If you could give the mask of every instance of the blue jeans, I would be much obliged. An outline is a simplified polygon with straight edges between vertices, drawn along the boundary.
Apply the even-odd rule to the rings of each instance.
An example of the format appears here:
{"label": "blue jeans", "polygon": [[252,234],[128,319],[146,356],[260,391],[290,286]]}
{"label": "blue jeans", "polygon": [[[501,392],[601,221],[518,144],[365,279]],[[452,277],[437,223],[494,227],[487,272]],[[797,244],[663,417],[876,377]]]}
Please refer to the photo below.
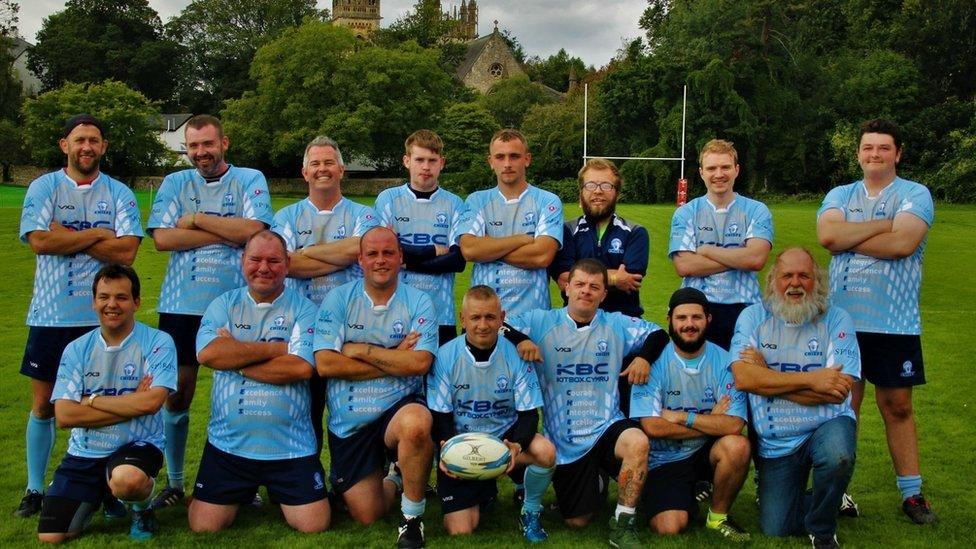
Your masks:
{"label": "blue jeans", "polygon": [[[770,536],[802,535],[808,533],[821,537],[833,536],[836,532],[838,510],[844,493],[852,476],[856,457],[856,423],[852,418],[841,416],[830,420],[819,426],[807,440],[794,453],[784,457],[760,459],[761,479],[759,486],[760,510],[760,523],[763,533]],[[812,469],[812,493],[806,492],[807,482]]]}

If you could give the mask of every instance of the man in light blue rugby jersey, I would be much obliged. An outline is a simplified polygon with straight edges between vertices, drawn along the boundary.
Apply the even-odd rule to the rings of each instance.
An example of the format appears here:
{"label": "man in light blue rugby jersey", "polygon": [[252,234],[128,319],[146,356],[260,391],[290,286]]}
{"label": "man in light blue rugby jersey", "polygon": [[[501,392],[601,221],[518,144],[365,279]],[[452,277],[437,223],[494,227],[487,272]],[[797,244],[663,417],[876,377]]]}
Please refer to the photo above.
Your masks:
{"label": "man in light blue rugby jersey", "polygon": [[232,525],[240,505],[250,503],[260,484],[266,486],[271,500],[279,503],[286,522],[294,529],[309,534],[327,529],[331,516],[324,476],[309,415],[308,381],[314,368],[312,341],[314,329],[315,305],[296,290],[284,286],[289,262],[283,238],[267,229],[252,236],[244,247],[242,272],[248,285],[222,294],[209,305],[202,320],[196,344],[199,362],[214,370],[210,424],[189,510],[189,526],[196,532],[216,532]]}
{"label": "man in light blue rugby jersey", "polygon": [[[619,484],[617,506],[610,523],[610,544],[616,547],[640,547],[635,524],[635,511],[647,473],[648,440],[637,422],[625,417],[620,408],[617,377],[626,375],[632,384],[646,384],[650,365],[666,344],[667,334],[655,324],[617,312],[609,313],[597,308],[607,295],[608,277],[606,266],[594,259],[582,259],[571,268],[566,288],[568,307],[556,310],[537,310],[509,317],[509,323],[529,337],[541,350],[542,363],[536,369],[544,400],[543,426],[545,435],[555,443],[557,460],[553,483],[559,508],[566,524],[572,527],[584,527],[605,504],[609,477],[614,476]],[[640,355],[621,373],[622,357],[638,351]]]}
{"label": "man in light blue rugby jersey", "polygon": [[[926,383],[920,337],[919,293],[927,234],[934,220],[934,206],[928,189],[921,184],[897,177],[896,168],[902,153],[900,130],[892,121],[876,119],[861,125],[858,158],[864,176],[862,180],[835,188],[827,194],[818,213],[817,232],[821,244],[833,254],[830,265],[831,299],[852,315],[862,356],[865,379],[875,385],[875,398],[884,422],[887,440],[903,502],[903,510],[916,524],[930,524],[938,520],[922,493],[917,437],[912,401],[912,387]],[[854,389],[853,408],[859,413],[865,385],[862,380]]]}
{"label": "man in light blue rugby jersey", "polygon": [[737,316],[747,305],[761,301],[761,297],[757,274],[764,266],[772,246],[773,226],[770,212],[764,204],[734,193],[734,184],[739,172],[737,152],[730,142],[714,138],[701,149],[699,171],[708,192],[678,208],[673,215],[670,234],[669,254],[677,274],[683,278],[682,287],[698,288],[709,298],[712,320],[705,338],[724,348],[729,349]]}
{"label": "man in light blue rugby jersey", "polygon": [[403,548],[424,547],[423,518],[426,502],[424,493],[431,466],[434,447],[430,437],[432,418],[422,399],[423,377],[428,371],[437,348],[437,324],[430,298],[421,291],[399,282],[398,272],[403,260],[397,235],[388,227],[376,227],[367,231],[360,240],[359,263],[364,273],[363,279],[348,283],[330,292],[320,307],[316,321],[314,345],[316,365],[319,375],[327,379],[328,437],[331,460],[330,480],[336,493],[341,494],[353,520],[367,525],[379,520],[395,502],[396,485],[382,477],[385,460],[397,462],[402,475],[401,519],[396,546]]}
{"label": "man in light blue rugby jersey", "polygon": [[645,485],[644,502],[652,530],[659,534],[672,535],[680,533],[697,514],[696,482],[707,481],[714,486],[705,526],[731,541],[746,542],[751,536],[728,518],[728,512],[748,473],[750,452],[749,441],[741,434],[747,418],[745,396],[736,389],[729,366],[728,352],[704,338],[710,317],[707,297],[695,288],[682,288],[673,293],[669,302],[668,329],[671,341],[651,367],[651,379],[646,385],[635,387],[631,395],[630,417],[638,419],[651,441],[648,479]]}
{"label": "man in light blue rugby jersey", "polygon": [[[538,409],[543,401],[533,364],[521,360],[515,345],[498,335],[505,316],[496,293],[488,286],[478,285],[468,290],[463,297],[460,318],[464,333],[439,349],[428,377],[427,402],[433,416],[433,440],[441,445],[457,433],[484,432],[500,438],[509,446],[512,455],[508,474],[518,465],[526,467],[524,474],[525,493],[520,518],[523,535],[530,543],[545,541],[549,536],[541,526],[542,498],[551,480],[555,464],[555,447],[549,440],[537,433]],[[453,476],[441,461],[437,487],[442,503],[445,529],[452,535],[472,533],[479,524],[481,507],[490,504],[497,495],[496,480],[463,480]]]}
{"label": "man in light blue rugby jersey", "polygon": [[58,543],[74,538],[82,532],[107,493],[131,503],[134,513],[129,535],[135,540],[142,541],[152,538],[158,528],[155,516],[149,505],[155,478],[162,464],[162,449],[165,443],[163,425],[159,411],[169,393],[177,388],[176,349],[170,336],[134,320],[140,304],[140,283],[137,274],[128,266],[109,264],[94,274],[92,308],[97,315],[99,327],[70,343],[62,355],[52,398],[59,426],[72,428],[66,455],[57,469],[43,501],[38,528],[39,541]]}
{"label": "man in light blue rugby jersey", "polygon": [[[836,535],[838,511],[854,469],[856,450],[856,420],[851,404],[851,389],[860,376],[860,355],[851,317],[835,304],[828,307],[826,275],[806,249],[790,248],[778,255],[768,274],[764,301],[746,308],[738,319],[730,357],[736,388],[749,394],[751,423],[759,439],[758,466],[763,480],[759,485],[760,525],[765,535],[780,536],[808,534],[815,548],[838,547]],[[812,472],[812,492],[807,494],[808,477]]]}
{"label": "man in light blue rugby jersey", "polygon": [[438,177],[445,164],[443,153],[444,143],[437,134],[429,130],[417,130],[406,139],[403,162],[409,173],[409,181],[404,185],[384,190],[377,196],[375,207],[382,223],[397,232],[404,254],[405,266],[400,272],[401,281],[426,292],[431,298],[437,312],[439,328],[439,342],[441,346],[456,337],[454,302],[454,274],[464,270],[465,262],[457,243],[458,227],[465,205],[458,196],[438,186]]}
{"label": "man in light blue rugby jersey", "polygon": [[172,336],[177,347],[179,370],[179,388],[168,400],[164,412],[167,439],[166,460],[169,486],[158,494],[153,504],[157,508],[175,504],[184,497],[183,475],[186,442],[189,428],[189,408],[194,395],[198,368],[195,351],[195,341],[201,317],[209,304],[221,294],[245,284],[241,274],[241,249],[249,236],[271,225],[272,213],[266,180],[260,171],[228,165],[223,158],[230,143],[218,119],[208,115],[197,115],[187,121],[185,132],[187,156],[195,168],[172,173],[165,178],[155,199],[147,226],[158,251],[171,251],[158,304],[159,328]]}
{"label": "man in light blue rugby jersey", "polygon": [[[328,137],[318,136],[307,145],[303,157],[302,173],[309,187],[309,197],[280,210],[275,214],[272,230],[281,235],[287,244],[290,260],[287,285],[299,291],[316,305],[320,305],[327,293],[345,283],[362,277],[362,271],[356,262],[360,237],[370,228],[377,226],[379,220],[372,209],[347,199],[342,195],[341,182],[345,168],[343,158],[337,143]],[[319,452],[323,443],[323,415],[325,408],[325,382],[314,372],[310,381],[312,422]]]}
{"label": "man in light blue rugby jersey", "polygon": [[460,231],[460,245],[464,258],[475,263],[472,273],[472,284],[483,284],[493,288],[500,297],[503,308],[510,314],[519,314],[535,309],[550,309],[547,269],[562,243],[563,233],[562,203],[554,194],[528,184],[525,172],[531,160],[526,139],[519,131],[503,128],[491,138],[488,160],[497,177],[497,187],[472,193],[466,200],[467,209]]}
{"label": "man in light blue rugby jersey", "polygon": [[[91,285],[94,274],[106,263],[131,264],[134,260],[143,232],[134,195],[124,184],[100,172],[99,163],[108,146],[101,122],[86,113],[69,118],[65,123],[59,144],[67,159],[66,168],[42,176],[31,183],[25,196],[20,225],[20,237],[37,256],[33,292],[27,319],[29,330],[20,372],[31,378],[32,402],[26,430],[27,489],[13,516],[26,517],[38,513],[43,497],[44,479],[55,440],[54,408],[51,397],[62,353],[68,343],[87,333],[99,322],[91,307]],[[113,499],[106,501],[108,514],[124,512]]]}

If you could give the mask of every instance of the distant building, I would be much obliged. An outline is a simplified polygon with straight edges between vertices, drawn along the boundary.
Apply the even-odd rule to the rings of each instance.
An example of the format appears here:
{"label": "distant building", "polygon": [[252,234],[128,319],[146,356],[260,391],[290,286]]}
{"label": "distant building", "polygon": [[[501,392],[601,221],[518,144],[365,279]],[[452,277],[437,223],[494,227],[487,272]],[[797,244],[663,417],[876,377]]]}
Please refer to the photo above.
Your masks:
{"label": "distant building", "polygon": [[466,56],[457,68],[456,75],[465,85],[482,93],[487,93],[492,86],[502,80],[517,76],[525,76],[526,74],[508,44],[500,34],[496,25],[492,33],[472,41],[468,42]]}
{"label": "distant building", "polygon": [[358,38],[365,39],[374,31],[378,29],[380,24],[380,0],[333,0],[332,19],[334,23],[351,29]]}
{"label": "distant building", "polygon": [[179,113],[177,114],[162,114],[155,122],[159,140],[166,146],[167,150],[176,154],[180,157],[177,163],[189,165],[189,161],[186,157],[186,151],[184,131],[186,122],[192,117],[192,114],[186,113]]}
{"label": "distant building", "polygon": [[40,79],[31,71],[27,68],[27,51],[32,45],[19,36],[11,38],[12,44],[10,51],[13,61],[12,65],[15,77],[18,79],[22,87],[22,94],[26,97],[35,97],[40,93],[42,86]]}

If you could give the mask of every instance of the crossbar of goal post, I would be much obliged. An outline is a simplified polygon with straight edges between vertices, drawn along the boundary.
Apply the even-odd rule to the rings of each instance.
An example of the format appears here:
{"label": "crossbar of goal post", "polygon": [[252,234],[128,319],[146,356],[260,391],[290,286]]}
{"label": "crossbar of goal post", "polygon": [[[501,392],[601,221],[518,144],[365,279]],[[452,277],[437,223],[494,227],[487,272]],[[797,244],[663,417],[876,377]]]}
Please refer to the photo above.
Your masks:
{"label": "crossbar of goal post", "polygon": [[[687,85],[683,85],[681,145],[681,157],[644,157],[604,156],[598,157],[610,160],[621,160],[626,161],[630,160],[649,161],[680,161],[680,176],[677,186],[677,205],[681,206],[687,201],[687,181],[685,178],[685,150],[686,128],[687,96]],[[592,158],[599,158],[597,157],[588,155],[588,83],[584,85],[584,124],[583,147],[583,163]]]}

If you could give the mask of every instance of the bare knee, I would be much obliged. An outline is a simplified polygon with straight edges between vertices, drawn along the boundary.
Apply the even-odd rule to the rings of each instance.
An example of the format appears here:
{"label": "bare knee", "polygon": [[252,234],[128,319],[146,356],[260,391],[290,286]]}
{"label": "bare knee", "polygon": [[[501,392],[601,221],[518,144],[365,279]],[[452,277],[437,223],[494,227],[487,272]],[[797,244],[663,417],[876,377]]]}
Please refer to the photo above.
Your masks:
{"label": "bare knee", "polygon": [[913,417],[913,406],[911,398],[889,397],[878,400],[878,407],[885,421],[894,421],[899,422],[908,420]]}
{"label": "bare knee", "polygon": [[430,440],[430,435],[432,423],[432,418],[428,410],[417,407],[403,417],[399,426],[399,436],[400,440],[409,440],[415,442]]}
{"label": "bare knee", "polygon": [[536,435],[529,447],[538,466],[546,468],[551,468],[555,466],[556,458],[556,449],[552,442],[540,435]]}
{"label": "bare knee", "polygon": [[747,438],[741,435],[729,435],[721,438],[716,442],[716,447],[719,453],[720,460],[725,461],[734,466],[740,466],[748,464],[750,457],[750,446]]}
{"label": "bare knee", "polygon": [[114,496],[120,499],[127,500],[139,500],[144,499],[149,496],[152,484],[148,476],[139,469],[133,466],[119,466],[112,470],[108,485],[111,491]]}
{"label": "bare knee", "polygon": [[330,525],[330,513],[323,513],[320,517],[313,514],[309,514],[299,517],[287,517],[286,522],[295,530],[302,533],[317,533],[322,532],[328,529]]}
{"label": "bare knee", "polygon": [[564,523],[569,527],[573,529],[577,529],[582,528],[588,525],[593,515],[584,515],[586,516],[568,518],[564,519]]}
{"label": "bare knee", "polygon": [[667,512],[656,515],[651,520],[650,526],[653,532],[660,535],[675,535],[679,534],[687,527],[688,521],[688,517],[687,513],[681,512]]}
{"label": "bare knee", "polygon": [[70,540],[76,536],[74,534],[64,533],[38,533],[38,540],[43,543],[58,544],[63,543]]}

